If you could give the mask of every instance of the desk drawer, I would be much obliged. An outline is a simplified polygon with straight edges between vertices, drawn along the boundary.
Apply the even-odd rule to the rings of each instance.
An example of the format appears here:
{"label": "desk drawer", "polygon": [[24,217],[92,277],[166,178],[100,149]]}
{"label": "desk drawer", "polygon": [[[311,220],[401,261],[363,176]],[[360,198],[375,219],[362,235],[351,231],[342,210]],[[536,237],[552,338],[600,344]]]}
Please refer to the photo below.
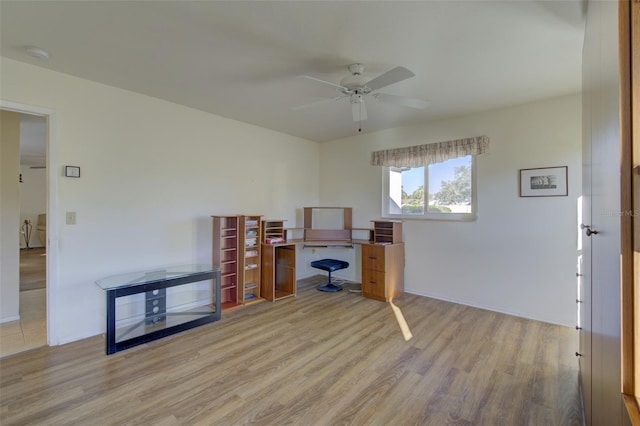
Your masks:
{"label": "desk drawer", "polygon": [[362,266],[363,270],[385,271],[385,246],[363,245],[362,248]]}
{"label": "desk drawer", "polygon": [[362,290],[363,296],[383,301],[386,301],[386,275],[384,272],[371,270],[365,269],[367,270],[363,270],[362,285]]}

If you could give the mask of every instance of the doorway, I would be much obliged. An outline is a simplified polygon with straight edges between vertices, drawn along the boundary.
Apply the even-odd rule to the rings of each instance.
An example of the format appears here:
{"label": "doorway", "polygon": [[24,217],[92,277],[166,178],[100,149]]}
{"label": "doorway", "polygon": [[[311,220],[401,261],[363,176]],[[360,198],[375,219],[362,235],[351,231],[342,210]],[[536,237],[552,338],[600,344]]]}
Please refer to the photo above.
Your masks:
{"label": "doorway", "polygon": [[[21,138],[19,153],[20,160],[19,179],[10,180],[18,184],[19,201],[3,205],[3,216],[7,208],[14,210],[14,223],[4,229],[10,230],[2,234],[4,248],[9,241],[10,250],[3,250],[1,262],[2,268],[15,269],[15,275],[18,279],[7,280],[4,274],[1,283],[4,296],[7,286],[16,296],[11,302],[19,311],[19,318],[9,318],[0,324],[0,358],[49,344],[57,344],[52,332],[52,314],[51,303],[55,280],[56,251],[55,235],[47,224],[55,217],[50,213],[55,210],[57,177],[53,168],[57,167],[51,157],[55,120],[53,111],[10,102],[0,101],[0,110],[20,115],[20,134],[26,138]],[[19,245],[7,240],[13,240],[13,229],[19,236]],[[12,161],[2,156],[3,169],[6,161]]]}

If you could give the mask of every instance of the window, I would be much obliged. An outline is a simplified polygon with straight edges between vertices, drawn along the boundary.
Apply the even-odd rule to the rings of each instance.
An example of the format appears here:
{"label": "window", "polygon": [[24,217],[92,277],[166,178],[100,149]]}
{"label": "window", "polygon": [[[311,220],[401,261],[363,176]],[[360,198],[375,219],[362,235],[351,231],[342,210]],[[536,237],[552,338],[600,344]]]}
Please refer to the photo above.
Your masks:
{"label": "window", "polygon": [[398,148],[393,148],[371,152],[371,165],[382,166],[383,174],[382,215],[388,218],[458,220],[475,220],[477,212],[475,173],[475,156],[488,152],[490,141],[486,135]]}
{"label": "window", "polygon": [[473,220],[476,216],[475,175],[475,166],[474,156],[468,155],[437,163],[415,167],[383,167],[383,204],[382,213],[384,217],[398,217],[410,219]]}

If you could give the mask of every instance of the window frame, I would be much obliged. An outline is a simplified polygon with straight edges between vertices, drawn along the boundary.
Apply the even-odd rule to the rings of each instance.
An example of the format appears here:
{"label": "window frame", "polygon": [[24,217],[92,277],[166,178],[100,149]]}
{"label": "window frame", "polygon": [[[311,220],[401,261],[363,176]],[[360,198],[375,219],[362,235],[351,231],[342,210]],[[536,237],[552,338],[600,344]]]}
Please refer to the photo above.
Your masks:
{"label": "window frame", "polygon": [[[478,209],[477,196],[477,168],[476,155],[470,155],[471,159],[471,213],[453,213],[429,212],[426,205],[423,215],[414,214],[410,215],[406,214],[393,214],[388,211],[390,187],[389,171],[396,169],[400,171],[401,167],[387,166],[381,167],[382,171],[382,195],[381,206],[382,218],[388,219],[405,220],[425,220],[448,221],[458,221],[467,222],[477,220]],[[429,164],[424,166],[424,187],[429,188]],[[428,204],[428,190],[424,192],[426,198],[425,203]]]}

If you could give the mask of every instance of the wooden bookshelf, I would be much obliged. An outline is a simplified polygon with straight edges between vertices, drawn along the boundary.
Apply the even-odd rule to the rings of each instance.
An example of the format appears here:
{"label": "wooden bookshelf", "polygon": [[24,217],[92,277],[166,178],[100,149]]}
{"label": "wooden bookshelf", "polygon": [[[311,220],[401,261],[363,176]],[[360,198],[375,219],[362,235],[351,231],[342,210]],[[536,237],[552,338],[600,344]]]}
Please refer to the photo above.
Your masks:
{"label": "wooden bookshelf", "polygon": [[240,304],[248,304],[257,302],[263,300],[261,296],[261,247],[262,239],[261,232],[262,228],[260,215],[241,215],[239,220],[240,224],[239,229],[240,240],[239,273],[241,283],[238,294],[238,300]]}
{"label": "wooden bookshelf", "polygon": [[238,260],[239,254],[239,216],[212,216],[213,220],[213,237],[212,260],[214,267],[219,267],[221,272],[221,306],[223,310],[239,306],[238,294],[239,272],[239,264]]}

